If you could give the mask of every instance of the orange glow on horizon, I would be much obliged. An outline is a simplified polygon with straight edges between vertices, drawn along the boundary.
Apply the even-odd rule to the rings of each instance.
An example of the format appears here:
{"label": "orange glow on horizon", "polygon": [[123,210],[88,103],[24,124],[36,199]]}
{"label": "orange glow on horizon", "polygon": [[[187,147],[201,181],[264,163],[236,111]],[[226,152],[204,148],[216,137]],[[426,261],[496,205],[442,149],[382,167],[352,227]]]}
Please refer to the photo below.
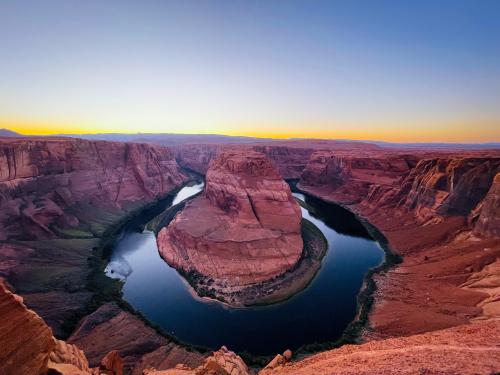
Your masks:
{"label": "orange glow on horizon", "polygon": [[[327,125],[294,124],[288,127],[282,124],[275,125],[273,124],[254,126],[247,124],[239,126],[197,126],[193,129],[183,129],[178,127],[173,131],[167,127],[163,129],[143,127],[132,128],[128,127],[109,127],[75,123],[67,124],[47,122],[31,122],[0,120],[0,128],[5,128],[26,135],[86,134],[111,133],[133,134],[138,133],[160,134],[164,133],[179,134],[214,134],[234,136],[246,136],[260,138],[288,139],[293,138],[336,139],[343,139],[397,142],[454,142],[473,143],[500,142],[500,122],[492,122],[473,124],[449,124],[438,126],[417,126],[411,123],[407,127],[399,126],[359,124]],[[291,130],[298,127],[305,130]]]}

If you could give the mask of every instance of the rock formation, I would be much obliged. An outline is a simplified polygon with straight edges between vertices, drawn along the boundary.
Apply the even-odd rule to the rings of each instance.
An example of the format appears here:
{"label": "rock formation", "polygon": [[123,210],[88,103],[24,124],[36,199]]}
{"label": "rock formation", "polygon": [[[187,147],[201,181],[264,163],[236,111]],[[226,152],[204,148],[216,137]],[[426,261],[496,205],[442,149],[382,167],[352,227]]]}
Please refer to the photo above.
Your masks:
{"label": "rock formation", "polygon": [[13,294],[8,290],[0,278],[0,333],[0,374],[38,374],[46,371],[50,353],[56,347],[56,342],[52,335],[50,328],[45,324],[43,320],[32,311],[27,310],[20,297]]}
{"label": "rock formation", "polygon": [[159,249],[162,256],[169,264],[187,273],[194,272],[229,287],[253,284],[268,280],[282,274],[297,263],[301,255],[303,245],[300,230],[301,217],[300,208],[292,196],[289,188],[272,165],[263,154],[251,151],[244,152],[224,152],[213,162],[207,173],[205,191],[201,196],[188,203],[183,211],[175,217],[168,227],[161,230],[158,236]]}
{"label": "rock formation", "polygon": [[144,371],[144,375],[250,375],[250,371],[242,359],[237,355],[223,346],[220,350],[214,352],[211,356],[207,358],[203,364],[196,368],[190,367],[182,363],[176,366],[175,368],[163,371],[159,371],[153,368]]}
{"label": "rock formation", "polygon": [[[2,318],[0,322],[0,373],[4,375],[22,374],[27,375],[43,375],[47,374],[62,375],[124,375],[119,355],[115,352],[110,353],[104,358],[103,363],[112,363],[112,366],[102,366],[102,370],[99,368],[91,369],[83,352],[76,346],[54,338],[50,329],[38,315],[32,311],[27,309],[21,298],[8,290],[3,280],[0,277],[0,310]],[[113,361],[108,360],[113,357]]]}
{"label": "rock formation", "polygon": [[186,180],[169,150],[149,145],[97,141],[93,142],[75,139],[0,139],[0,240],[18,239],[22,240],[55,238],[75,234],[81,237],[102,233],[104,219],[99,220],[99,214],[107,213],[107,220],[113,220],[111,216],[129,211],[163,196]]}
{"label": "rock formation", "polygon": [[154,329],[146,325],[142,320],[128,312],[121,310],[115,303],[109,303],[102,306],[94,312],[83,319],[68,340],[68,343],[75,344],[85,352],[91,367],[101,367],[103,355],[115,350],[123,360],[124,371],[128,374],[141,375],[143,370],[153,366],[158,369],[165,369],[173,367],[180,362],[193,366],[197,366],[204,361],[204,356],[196,352],[190,352],[157,333]]}
{"label": "rock formation", "polygon": [[354,151],[379,150],[378,146],[371,144],[360,142],[354,142],[330,140],[295,140],[293,141],[280,141],[248,143],[235,145],[219,143],[217,144],[186,144],[173,147],[179,165],[197,172],[201,174],[206,174],[210,164],[221,152],[234,150],[235,151],[256,151],[265,154],[278,170],[284,179],[298,179],[306,165],[312,153],[317,150]]}
{"label": "rock formation", "polygon": [[474,226],[474,233],[479,235],[495,237],[500,237],[500,171],[494,178],[490,188],[484,200],[478,205],[478,209],[476,211],[478,215],[477,220]]}
{"label": "rock formation", "polygon": [[[98,369],[91,369],[84,353],[77,346],[69,344],[61,340],[56,340],[56,347],[50,354],[48,367],[51,371],[51,373],[67,375],[84,375],[98,373]],[[122,367],[115,368],[116,372],[110,372],[111,375],[122,375]]]}

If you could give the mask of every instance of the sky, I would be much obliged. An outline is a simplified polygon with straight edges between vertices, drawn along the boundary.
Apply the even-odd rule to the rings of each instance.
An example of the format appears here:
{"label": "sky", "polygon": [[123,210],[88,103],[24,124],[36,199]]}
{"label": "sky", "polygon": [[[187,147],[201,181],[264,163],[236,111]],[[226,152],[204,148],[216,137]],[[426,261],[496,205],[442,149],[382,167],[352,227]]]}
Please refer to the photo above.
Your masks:
{"label": "sky", "polygon": [[287,138],[294,137],[338,138],[417,142],[439,141],[458,142],[479,142],[500,141],[500,1],[472,0],[400,1],[318,0],[240,1],[84,0],[0,0],[0,126],[27,134],[88,133],[203,133]]}

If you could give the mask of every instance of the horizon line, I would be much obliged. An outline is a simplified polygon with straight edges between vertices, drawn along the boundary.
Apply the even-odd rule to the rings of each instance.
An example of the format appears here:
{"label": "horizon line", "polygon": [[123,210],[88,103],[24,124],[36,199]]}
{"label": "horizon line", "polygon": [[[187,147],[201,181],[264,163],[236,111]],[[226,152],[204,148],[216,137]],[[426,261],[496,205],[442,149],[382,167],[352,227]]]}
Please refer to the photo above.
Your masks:
{"label": "horizon line", "polygon": [[496,140],[483,142],[463,142],[431,141],[390,141],[375,139],[369,139],[341,138],[304,136],[306,137],[279,137],[267,136],[269,137],[246,135],[215,133],[186,133],[164,132],[97,132],[79,133],[75,132],[61,133],[33,134],[24,133],[6,128],[0,128],[0,132],[2,130],[18,134],[23,137],[59,137],[84,136],[115,135],[132,136],[149,135],[153,136],[158,135],[183,136],[219,136],[237,138],[246,138],[260,140],[275,140],[279,141],[294,140],[314,140],[337,141],[375,143],[398,144],[432,144],[437,145],[441,144],[454,145],[488,145],[492,144],[495,145],[500,144],[500,140]]}

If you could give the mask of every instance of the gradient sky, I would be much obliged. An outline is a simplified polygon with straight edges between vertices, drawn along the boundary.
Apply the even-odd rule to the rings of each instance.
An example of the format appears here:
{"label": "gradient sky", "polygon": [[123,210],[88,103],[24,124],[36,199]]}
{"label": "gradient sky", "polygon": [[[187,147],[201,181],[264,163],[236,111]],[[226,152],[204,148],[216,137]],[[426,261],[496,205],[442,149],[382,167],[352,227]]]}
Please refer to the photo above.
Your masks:
{"label": "gradient sky", "polygon": [[372,139],[395,141],[500,141],[500,1],[467,0],[403,1],[283,1],[146,1],[0,0],[0,126],[31,134],[86,132],[129,132],[212,133],[286,137],[314,137]]}

